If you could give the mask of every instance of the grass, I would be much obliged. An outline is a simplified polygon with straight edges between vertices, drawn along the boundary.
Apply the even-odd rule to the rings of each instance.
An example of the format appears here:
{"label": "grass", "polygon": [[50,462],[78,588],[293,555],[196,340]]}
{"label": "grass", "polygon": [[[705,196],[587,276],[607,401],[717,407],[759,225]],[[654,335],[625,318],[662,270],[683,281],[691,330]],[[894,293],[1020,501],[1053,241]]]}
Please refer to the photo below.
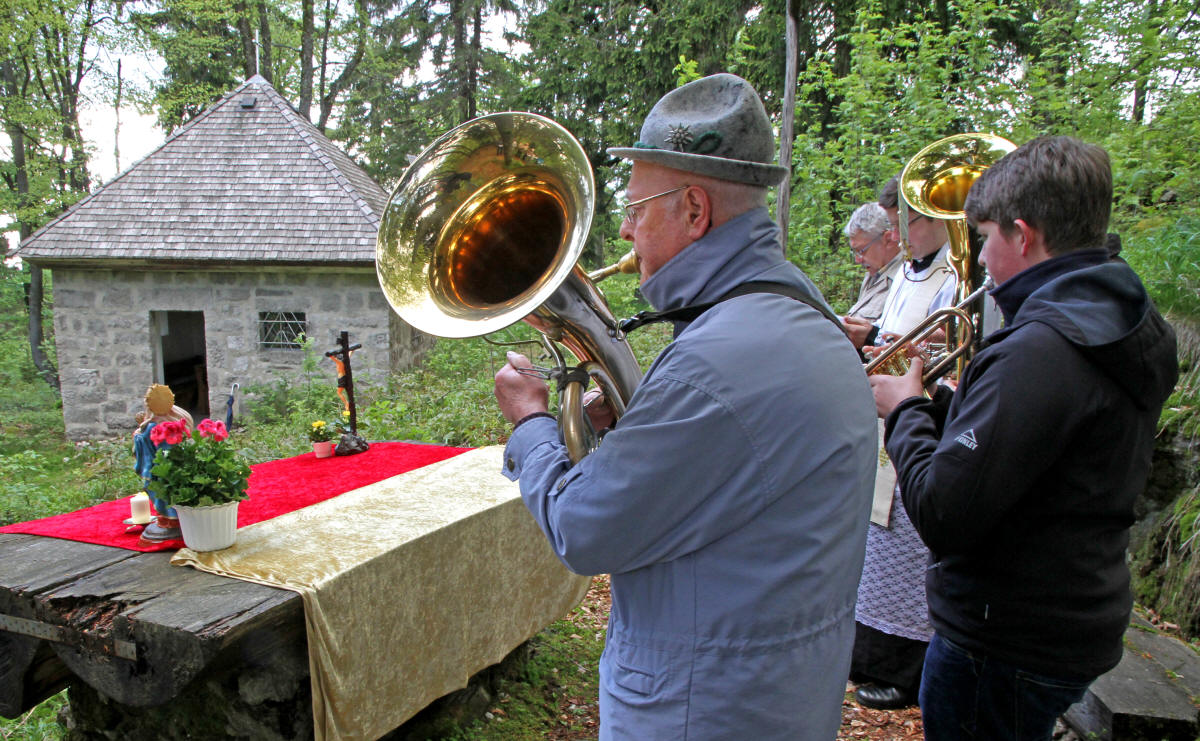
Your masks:
{"label": "grass", "polygon": [[66,703],[66,692],[63,691],[41,703],[16,720],[8,721],[0,718],[0,741],[56,741],[64,737],[64,730],[58,719],[58,714]]}

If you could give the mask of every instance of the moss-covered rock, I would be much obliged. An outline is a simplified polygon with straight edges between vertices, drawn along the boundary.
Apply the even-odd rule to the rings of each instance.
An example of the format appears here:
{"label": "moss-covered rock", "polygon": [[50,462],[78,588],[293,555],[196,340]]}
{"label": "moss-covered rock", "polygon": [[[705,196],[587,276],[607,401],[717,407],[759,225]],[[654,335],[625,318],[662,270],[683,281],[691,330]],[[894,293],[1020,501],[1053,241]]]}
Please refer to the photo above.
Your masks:
{"label": "moss-covered rock", "polygon": [[1179,339],[1181,374],[1176,390],[1164,407],[1160,432],[1145,495],[1138,504],[1138,521],[1131,532],[1130,563],[1135,597],[1140,604],[1155,611],[1168,621],[1178,624],[1184,636],[1193,639],[1200,637],[1200,482],[1200,332],[1193,321],[1175,319],[1173,323]]}

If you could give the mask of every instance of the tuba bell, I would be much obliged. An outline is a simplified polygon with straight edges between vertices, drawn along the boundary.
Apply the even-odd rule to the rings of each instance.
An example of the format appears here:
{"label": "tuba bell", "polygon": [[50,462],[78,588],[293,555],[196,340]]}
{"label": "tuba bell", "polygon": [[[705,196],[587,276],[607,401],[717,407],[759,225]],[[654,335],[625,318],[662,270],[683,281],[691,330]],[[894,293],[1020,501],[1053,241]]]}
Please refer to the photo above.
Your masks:
{"label": "tuba bell", "polygon": [[[575,463],[594,449],[598,441],[583,411],[582,395],[589,379],[594,379],[619,417],[641,378],[641,370],[602,294],[577,264],[588,235],[595,201],[593,173],[583,148],[564,128],[549,119],[530,113],[508,112],[481,117],[456,127],[428,146],[409,166],[388,200],[378,233],[376,263],[379,282],[392,309],[414,328],[439,337],[462,338],[484,335],[524,320],[540,332],[558,363],[560,425],[570,459]],[[579,360],[578,368],[568,371],[555,343],[561,343]],[[636,261],[628,260],[622,271],[636,270]]]}
{"label": "tuba bell", "polygon": [[[948,261],[957,278],[954,306],[933,314],[905,337],[877,355],[867,367],[868,374],[894,368],[900,372],[907,370],[907,362],[896,362],[917,334],[924,338],[946,324],[947,354],[956,360],[959,376],[972,355],[974,338],[983,337],[981,301],[985,279],[976,251],[972,250],[964,208],[968,191],[985,170],[1017,147],[1011,142],[994,134],[968,133],[943,138],[928,145],[911,158],[902,171],[899,182],[900,224],[903,242],[907,244],[907,206],[928,217],[945,221],[950,244]],[[950,369],[950,364],[939,361],[936,365],[938,373],[925,373],[926,385]],[[952,337],[951,324],[957,325]]]}

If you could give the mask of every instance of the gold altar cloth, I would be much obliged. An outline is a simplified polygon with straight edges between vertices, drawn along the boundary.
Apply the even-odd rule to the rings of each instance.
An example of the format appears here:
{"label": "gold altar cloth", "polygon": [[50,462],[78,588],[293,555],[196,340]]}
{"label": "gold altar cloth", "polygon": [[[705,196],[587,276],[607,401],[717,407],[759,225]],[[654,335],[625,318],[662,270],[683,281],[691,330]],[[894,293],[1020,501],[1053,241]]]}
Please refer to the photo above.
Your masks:
{"label": "gold altar cloth", "polygon": [[304,602],[313,700],[315,739],[374,739],[395,728],[439,696],[466,686],[470,675],[501,660],[507,653],[580,602],[590,581],[565,570],[522,502],[516,485],[500,475],[501,447],[480,448],[352,491],[312,506],[240,529],[234,547],[214,552],[178,551],[171,563],[300,592]]}

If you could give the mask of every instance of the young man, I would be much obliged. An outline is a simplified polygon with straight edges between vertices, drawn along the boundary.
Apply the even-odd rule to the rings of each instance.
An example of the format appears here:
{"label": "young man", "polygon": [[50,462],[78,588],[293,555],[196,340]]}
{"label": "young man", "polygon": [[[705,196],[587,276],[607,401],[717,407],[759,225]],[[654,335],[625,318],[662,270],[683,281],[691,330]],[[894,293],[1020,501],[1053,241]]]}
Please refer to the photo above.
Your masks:
{"label": "young man", "polygon": [[[949,249],[948,233],[943,220],[930,218],[909,209],[907,226],[909,254],[887,296],[881,316],[865,334],[861,348],[882,344],[889,335],[902,335],[917,325],[937,309],[952,305],[957,284],[956,277],[947,260]],[[900,238],[898,175],[885,185],[880,194],[879,205],[883,207],[891,225],[890,238],[898,242]]]}
{"label": "young man", "polygon": [[[579,574],[611,573],[612,611],[600,672],[600,739],[765,739],[829,741],[837,732],[854,631],[853,613],[876,455],[874,413],[861,363],[814,285],[785,258],[766,204],[766,189],[787,175],[774,163],[774,136],[761,101],[745,80],[725,73],[695,81],[663,96],[646,119],[637,146],[609,151],[633,161],[623,235],[640,257],[642,293],[659,311],[718,301],[695,320],[676,322],[676,339],[655,359],[622,415],[597,450],[572,467],[546,408],[546,384],[515,370],[529,361],[514,353],[496,376],[496,395],[505,418],[517,424],[504,454],[507,475],[519,479],[523,499],[562,561]],[[753,280],[786,284],[801,298],[762,291],[726,299],[729,292]]]}
{"label": "young man", "polygon": [[1118,663],[1132,602],[1125,553],[1135,500],[1145,486],[1160,407],[1174,386],[1178,372],[1173,332],[1154,308],[1137,276],[1122,262],[1111,260],[1104,243],[1112,196],[1110,163],[1104,150],[1069,137],[1045,137],[1025,144],[988,169],[967,195],[966,213],[985,239],[980,260],[997,284],[992,292],[1006,321],[971,362],[953,393],[941,388],[932,400],[921,397],[919,360],[907,376],[871,378],[879,413],[886,416],[886,446],[898,472],[904,505],[934,558],[925,583],[935,635],[926,654],[920,697],[926,739],[1050,739],[1055,719],[1081,697],[1092,680]]}

